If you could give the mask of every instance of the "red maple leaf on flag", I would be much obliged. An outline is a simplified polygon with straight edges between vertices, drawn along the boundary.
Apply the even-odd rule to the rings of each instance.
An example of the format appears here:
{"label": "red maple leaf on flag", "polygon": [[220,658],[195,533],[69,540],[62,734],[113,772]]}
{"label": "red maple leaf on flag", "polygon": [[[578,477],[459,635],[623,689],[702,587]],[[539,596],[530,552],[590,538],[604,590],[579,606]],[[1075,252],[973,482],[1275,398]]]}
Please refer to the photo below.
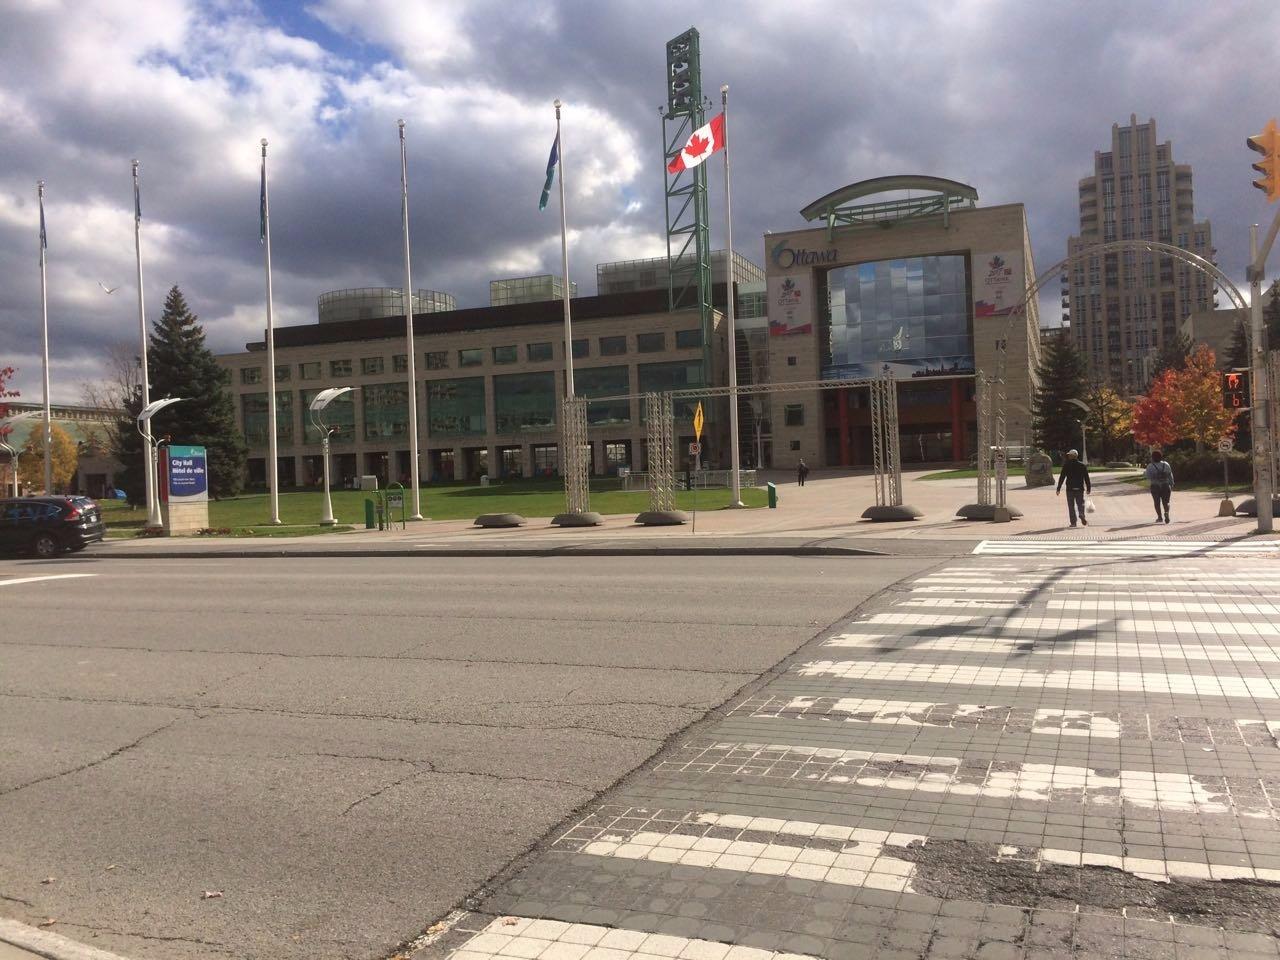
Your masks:
{"label": "red maple leaf on flag", "polygon": [[691,156],[696,157],[704,153],[710,145],[710,140],[695,134],[690,139],[684,151]]}

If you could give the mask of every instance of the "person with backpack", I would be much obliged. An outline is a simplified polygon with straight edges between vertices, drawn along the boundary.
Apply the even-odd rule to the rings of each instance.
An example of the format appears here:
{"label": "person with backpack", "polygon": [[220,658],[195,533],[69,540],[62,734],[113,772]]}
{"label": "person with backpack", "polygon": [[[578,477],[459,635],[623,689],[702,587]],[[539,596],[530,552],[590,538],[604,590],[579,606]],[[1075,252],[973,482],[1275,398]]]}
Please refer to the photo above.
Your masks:
{"label": "person with backpack", "polygon": [[797,470],[798,482],[798,486],[804,486],[808,475],[810,471],[808,466],[803,459],[800,459]]}
{"label": "person with backpack", "polygon": [[1156,511],[1156,523],[1162,520],[1166,524],[1170,523],[1169,511],[1171,496],[1174,481],[1171,465],[1163,458],[1161,450],[1152,450],[1151,461],[1145,471],[1145,476],[1150,485],[1150,491]]}
{"label": "person with backpack", "polygon": [[1069,523],[1073,529],[1077,524],[1077,513],[1080,522],[1087,527],[1088,523],[1085,514],[1085,497],[1087,492],[1091,492],[1091,482],[1087,466],[1079,461],[1078,450],[1072,449],[1067,452],[1057,485],[1057,494],[1061,495],[1064,483],[1067,489]]}

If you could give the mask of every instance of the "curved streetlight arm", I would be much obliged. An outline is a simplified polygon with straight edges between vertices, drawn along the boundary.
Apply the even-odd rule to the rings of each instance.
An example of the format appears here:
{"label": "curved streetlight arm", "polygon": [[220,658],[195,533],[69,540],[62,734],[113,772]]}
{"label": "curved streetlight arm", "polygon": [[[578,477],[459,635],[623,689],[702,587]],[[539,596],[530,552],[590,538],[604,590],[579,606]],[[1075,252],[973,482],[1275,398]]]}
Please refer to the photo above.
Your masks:
{"label": "curved streetlight arm", "polygon": [[1092,412],[1091,407],[1083,401],[1075,398],[1067,398],[1064,402],[1071,404],[1081,409],[1087,415]]}
{"label": "curved streetlight arm", "polygon": [[352,391],[352,386],[328,388],[319,392],[308,405],[313,426],[324,436],[327,436],[330,431],[322,416],[323,411],[337,398]]}
{"label": "curved streetlight arm", "polygon": [[186,399],[169,397],[151,402],[140,411],[136,418],[138,433],[147,438],[151,419],[161,410],[175,403],[182,402]]}

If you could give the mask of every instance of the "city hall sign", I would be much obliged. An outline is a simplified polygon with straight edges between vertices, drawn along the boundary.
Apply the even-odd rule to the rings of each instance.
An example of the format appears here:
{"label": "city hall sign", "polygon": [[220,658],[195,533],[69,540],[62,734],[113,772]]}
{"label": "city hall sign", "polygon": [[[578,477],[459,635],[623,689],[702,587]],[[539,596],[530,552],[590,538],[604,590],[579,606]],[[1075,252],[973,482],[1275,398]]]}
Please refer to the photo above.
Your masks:
{"label": "city hall sign", "polygon": [[803,248],[792,248],[786,245],[786,241],[781,241],[771,250],[771,258],[774,264],[781,269],[786,269],[796,266],[805,266],[837,263],[838,251],[835,247],[822,250],[811,250]]}

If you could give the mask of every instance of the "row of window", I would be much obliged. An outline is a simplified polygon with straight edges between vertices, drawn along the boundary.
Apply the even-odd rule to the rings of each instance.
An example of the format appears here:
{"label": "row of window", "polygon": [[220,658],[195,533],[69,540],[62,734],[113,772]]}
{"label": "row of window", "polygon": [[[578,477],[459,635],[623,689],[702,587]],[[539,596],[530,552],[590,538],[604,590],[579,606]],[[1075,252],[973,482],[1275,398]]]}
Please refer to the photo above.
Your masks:
{"label": "row of window", "polygon": [[[485,376],[426,381],[426,432],[433,437],[486,435],[491,414],[496,434],[506,435],[553,429],[559,400],[554,371],[545,371],[492,376],[492,412],[486,401]],[[588,423],[592,426],[630,424],[632,383],[628,366],[584,368],[575,372],[575,390],[581,396],[597,398],[624,397],[591,403],[588,407]],[[363,385],[360,389],[363,411],[363,435],[366,441],[408,436],[408,384],[401,382]],[[663,392],[704,386],[701,361],[675,361],[639,365],[638,392]],[[267,440],[267,393],[241,395],[244,435],[251,446],[263,446]],[[348,393],[334,400],[323,413],[324,422],[335,429],[334,442],[351,442],[356,436],[354,393]],[[277,390],[278,441],[293,443],[293,393]],[[312,424],[307,410],[319,390],[299,390],[305,443],[320,443],[321,434]],[[691,420],[693,402],[677,401],[674,412],[678,418]]]}
{"label": "row of window", "polygon": [[[635,334],[637,353],[662,352],[667,349],[665,331]],[[598,352],[600,356],[620,356],[628,353],[628,335],[599,337]],[[526,343],[526,358],[528,362],[548,362],[554,359],[554,342]],[[481,347],[457,350],[457,367],[464,368],[483,366],[485,352]],[[516,344],[491,347],[492,362],[496,365],[517,363],[520,357]],[[703,342],[701,329],[675,331],[675,342],[678,349],[699,348]],[[430,351],[424,355],[427,370],[449,369],[450,351]],[[366,376],[385,373],[385,357],[363,357],[360,361],[360,373]],[[328,360],[329,376],[335,378],[350,377],[354,371],[352,360]],[[317,380],[322,378],[322,361],[298,363],[300,380]],[[263,368],[249,367],[240,370],[241,384],[250,385],[263,383]],[[590,339],[573,339],[572,348],[574,360],[590,357]],[[393,355],[393,372],[402,373],[408,370],[407,354]],[[290,380],[291,368],[287,365],[276,365],[276,382]]]}

